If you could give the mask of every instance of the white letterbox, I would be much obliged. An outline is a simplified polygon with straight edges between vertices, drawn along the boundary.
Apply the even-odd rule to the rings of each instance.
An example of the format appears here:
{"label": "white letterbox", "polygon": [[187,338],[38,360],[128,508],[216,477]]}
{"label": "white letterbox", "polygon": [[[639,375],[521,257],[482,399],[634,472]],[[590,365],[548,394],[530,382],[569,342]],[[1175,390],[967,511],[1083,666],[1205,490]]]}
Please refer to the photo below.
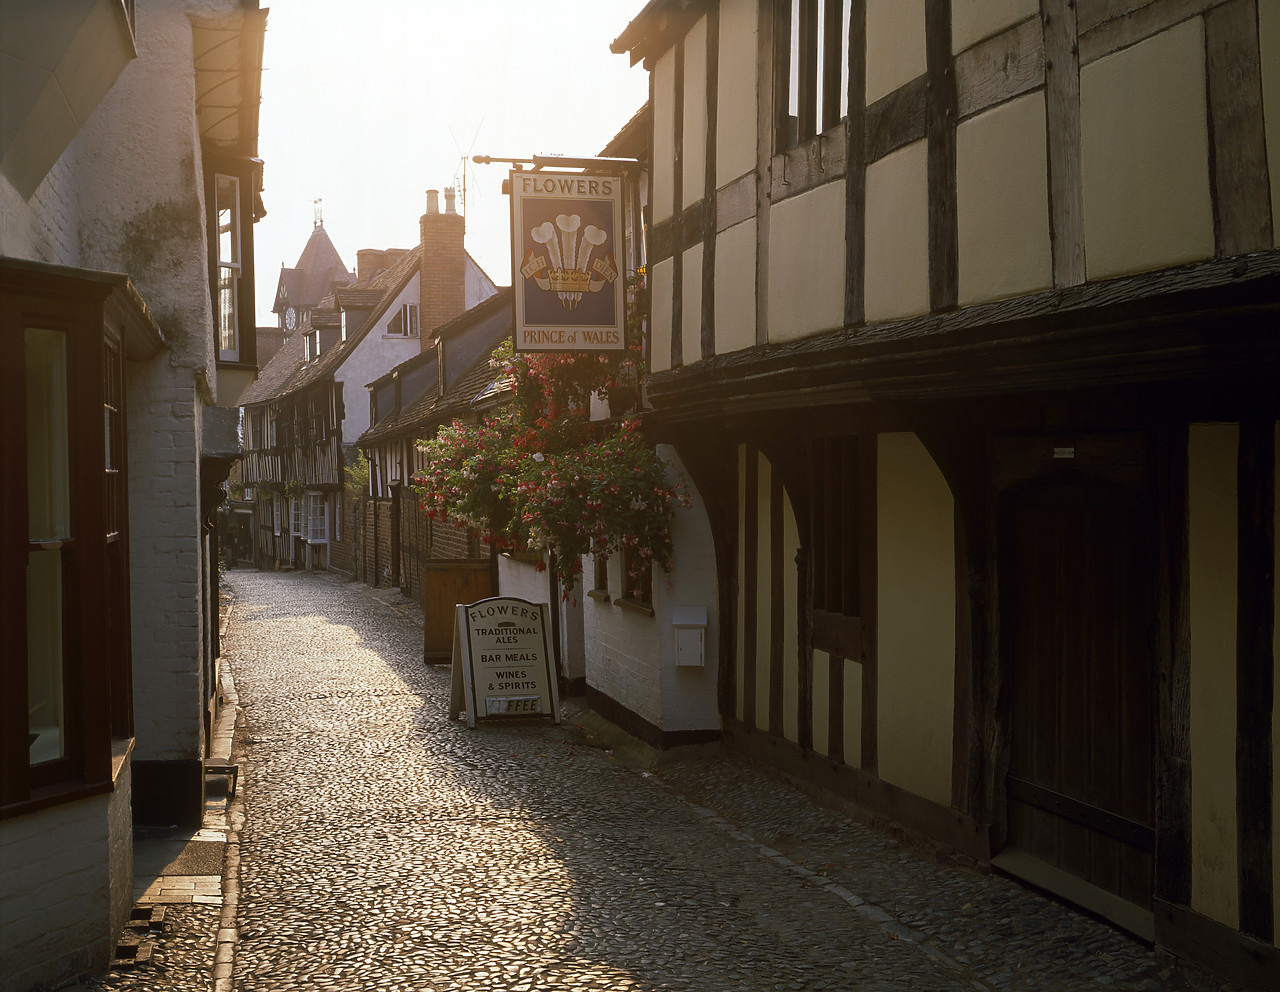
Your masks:
{"label": "white letterbox", "polygon": [[700,667],[705,665],[705,638],[708,611],[706,607],[675,607],[672,612],[672,622],[674,630],[675,652],[675,662],[676,666]]}

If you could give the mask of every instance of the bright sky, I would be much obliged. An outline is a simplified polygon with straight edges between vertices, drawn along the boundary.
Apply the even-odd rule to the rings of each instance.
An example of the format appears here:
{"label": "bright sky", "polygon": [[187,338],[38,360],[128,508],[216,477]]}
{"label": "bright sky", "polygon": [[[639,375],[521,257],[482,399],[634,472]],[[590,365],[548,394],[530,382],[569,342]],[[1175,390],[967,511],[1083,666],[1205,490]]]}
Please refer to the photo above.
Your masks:
{"label": "bright sky", "polygon": [[429,0],[263,0],[270,9],[265,42],[259,148],[265,162],[264,199],[268,214],[255,228],[258,324],[275,325],[271,308],[281,265],[294,266],[313,227],[313,201],[321,196],[325,228],[344,261],[354,269],[357,249],[416,245],[428,188],[463,187],[462,158],[466,155],[466,244],[470,253],[498,285],[510,285],[509,207],[500,187],[508,166],[470,164],[472,154],[525,158],[533,154],[596,155],[647,100],[648,73],[607,48],[644,5],[643,0],[466,0],[450,4]]}

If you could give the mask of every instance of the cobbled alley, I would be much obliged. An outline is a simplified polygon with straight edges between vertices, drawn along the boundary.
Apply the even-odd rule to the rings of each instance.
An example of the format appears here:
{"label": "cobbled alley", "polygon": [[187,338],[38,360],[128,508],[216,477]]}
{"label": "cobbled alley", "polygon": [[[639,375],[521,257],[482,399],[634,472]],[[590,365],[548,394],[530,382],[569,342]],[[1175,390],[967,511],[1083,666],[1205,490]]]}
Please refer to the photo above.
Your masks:
{"label": "cobbled alley", "polygon": [[222,644],[242,710],[235,757],[242,763],[223,897],[172,908],[149,966],[106,976],[96,988],[295,990],[891,990],[1228,989],[1089,918],[1007,881],[921,860],[883,835],[710,746],[653,756],[583,731],[586,715],[571,699],[565,708],[575,721],[486,725],[474,731],[447,716],[449,670],[422,665],[420,629],[412,615],[332,576],[233,570],[225,579],[234,603]]}

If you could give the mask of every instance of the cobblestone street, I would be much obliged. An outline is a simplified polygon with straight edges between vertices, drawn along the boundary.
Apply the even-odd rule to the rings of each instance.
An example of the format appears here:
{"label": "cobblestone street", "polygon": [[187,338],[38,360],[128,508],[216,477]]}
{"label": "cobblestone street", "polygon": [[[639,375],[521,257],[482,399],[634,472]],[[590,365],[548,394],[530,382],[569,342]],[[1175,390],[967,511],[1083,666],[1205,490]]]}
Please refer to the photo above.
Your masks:
{"label": "cobblestone street", "polygon": [[[1112,930],[1002,878],[972,874],[928,862],[794,789],[709,747],[652,757],[591,735],[573,722],[485,726],[473,731],[446,716],[449,670],[422,666],[420,629],[407,614],[334,577],[236,570],[226,578],[236,600],[222,651],[233,667],[244,719],[239,740],[245,818],[228,905],[238,903],[233,985],[244,992],[299,989],[538,990],[905,990],[1227,989]],[[217,915],[193,906],[159,942],[158,964],[108,982],[115,988],[211,988],[207,975],[195,982],[189,962],[203,924],[211,958]]]}

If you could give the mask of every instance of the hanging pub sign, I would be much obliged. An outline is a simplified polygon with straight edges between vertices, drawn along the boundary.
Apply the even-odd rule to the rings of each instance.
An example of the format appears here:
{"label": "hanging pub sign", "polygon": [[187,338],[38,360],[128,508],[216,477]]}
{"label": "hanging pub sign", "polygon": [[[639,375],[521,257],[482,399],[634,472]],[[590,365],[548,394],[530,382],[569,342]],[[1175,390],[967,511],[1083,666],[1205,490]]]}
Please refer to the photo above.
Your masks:
{"label": "hanging pub sign", "polygon": [[619,351],[625,348],[625,302],[622,270],[624,233],[622,214],[624,179],[620,176],[514,170],[510,174],[515,316],[514,345],[516,351],[539,352]]}
{"label": "hanging pub sign", "polygon": [[549,641],[548,606],[510,597],[498,597],[456,606],[449,713],[454,720],[465,710],[469,727],[475,727],[477,720],[504,717],[550,717],[559,724],[558,689]]}

